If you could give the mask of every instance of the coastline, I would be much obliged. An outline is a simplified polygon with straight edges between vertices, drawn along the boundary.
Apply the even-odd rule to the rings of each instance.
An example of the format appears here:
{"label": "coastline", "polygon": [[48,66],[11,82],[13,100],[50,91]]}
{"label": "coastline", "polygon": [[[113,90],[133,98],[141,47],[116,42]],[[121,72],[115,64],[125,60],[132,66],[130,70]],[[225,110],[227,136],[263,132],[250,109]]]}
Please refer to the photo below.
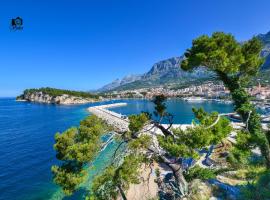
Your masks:
{"label": "coastline", "polygon": [[32,99],[34,100],[26,99],[16,99],[14,100],[18,102],[22,102],[39,103],[45,104],[62,105],[79,105],[91,103],[100,102],[106,101],[106,99],[95,100],[93,99],[86,99],[82,98],[78,100],[79,99],[76,99],[78,97],[73,97],[71,98],[75,98],[74,102],[72,99],[68,99],[68,101],[64,101],[48,100],[40,100]]}
{"label": "coastline", "polygon": [[27,102],[27,100],[23,99],[15,99],[15,101],[22,102]]}
{"label": "coastline", "polygon": [[[90,100],[82,98],[82,101],[57,102],[53,101],[43,101],[37,100],[19,99],[15,99],[15,101],[21,102],[40,103],[48,104],[61,105],[81,105],[91,103],[102,102],[118,100],[151,100],[151,98],[141,97],[143,98],[138,97],[134,97],[128,98],[130,97],[118,98],[106,98],[102,97],[99,99],[90,99]],[[191,97],[168,97],[168,99],[177,99],[185,101],[188,103],[195,103],[210,102],[214,102],[228,104],[233,104],[232,100],[228,99],[216,99],[199,97],[193,96],[189,96]],[[253,101],[253,104],[259,109],[264,110],[267,114],[270,110],[270,105],[269,100],[264,100],[266,101]],[[76,98],[81,98],[79,97],[73,97]]]}
{"label": "coastline", "polygon": [[99,101],[90,101],[84,102],[68,103],[63,103],[47,102],[36,101],[22,100],[16,100],[14,101],[21,102],[26,102],[35,103],[46,104],[61,105],[81,105],[91,103],[99,102],[103,102],[103,100]]}
{"label": "coastline", "polygon": [[[42,112],[34,112],[37,110],[33,108],[33,111],[28,111],[33,107],[30,105],[25,105],[29,103],[16,103],[14,96],[10,99],[11,103],[13,101],[14,110],[17,112],[19,106],[20,110],[23,108],[21,116],[26,116],[24,117],[15,117],[18,115],[14,115],[8,110],[2,109],[2,112],[9,114],[14,117],[14,121],[18,121],[21,125],[25,127],[35,125],[40,127],[36,129],[38,133],[42,144],[37,149],[36,153],[39,155],[41,148],[47,149],[48,145],[51,145],[46,138],[48,138],[48,133],[50,137],[53,137],[53,133],[57,131],[62,127],[66,127],[65,123],[68,123],[69,126],[76,125],[82,117],[86,116],[89,114],[86,112],[71,112],[77,110],[75,105],[69,109],[61,108],[63,106],[59,106],[59,109],[54,109],[54,105],[50,106],[43,111],[46,111],[46,115]],[[103,152],[95,163],[94,167],[102,170],[107,157],[112,151],[113,141]],[[46,182],[42,177],[35,179],[37,175],[32,175],[33,172],[30,171],[25,174],[28,176],[33,176],[35,181],[27,182],[28,180],[23,177],[23,173],[18,173],[19,178],[21,178],[21,183],[25,185],[31,185],[37,183],[41,185],[46,184],[51,184]],[[25,136],[31,140],[33,137],[33,141],[36,141],[35,134],[35,129],[28,127],[32,129],[22,129],[22,131],[15,134],[21,135],[29,132],[29,134]],[[50,196],[56,197],[59,193],[52,183],[51,187],[52,193],[47,192],[48,187],[39,189],[43,191],[48,195],[46,199],[50,199]],[[35,199],[42,198],[36,194],[35,190],[23,188],[26,194],[33,193],[34,197],[29,197],[25,199]],[[24,143],[22,147],[17,151],[15,155],[22,155],[18,152],[22,150],[25,151],[29,148],[29,143]],[[32,157],[30,156],[23,161],[29,166],[31,166],[32,162],[31,163]],[[50,154],[50,151],[42,156],[47,160],[55,156]],[[49,117],[53,132],[46,129],[48,126],[46,122]],[[42,164],[47,168],[49,168],[51,163],[46,161]],[[49,177],[51,176],[50,171],[45,171],[41,173],[43,173]],[[55,114],[59,113],[59,110],[64,111],[65,115],[66,116]],[[79,110],[86,109],[88,108],[88,104],[79,108]],[[12,134],[12,129],[11,128],[7,129],[7,134]],[[32,116],[31,120],[31,124],[25,123],[24,120],[30,121],[30,116]],[[46,116],[43,120],[37,120],[40,118],[36,116]],[[173,107],[173,110],[181,110],[181,107]],[[5,126],[13,126],[6,121],[2,121],[7,123]],[[147,191],[147,186],[145,181],[144,183],[145,191]],[[6,199],[10,199],[8,195],[3,193]],[[138,191],[136,186],[134,186],[134,192]],[[153,172],[151,179],[156,177]],[[59,120],[59,117],[63,117],[65,120]],[[18,171],[23,170],[25,168],[18,168]],[[20,190],[16,188],[14,189],[17,193]],[[101,106],[103,103],[102,101],[101,103],[96,103]],[[186,110],[185,109],[184,113],[192,111]],[[103,99],[108,103],[109,99]],[[221,105],[219,106],[223,108],[225,106]],[[3,146],[2,149],[8,149]],[[182,123],[189,123],[188,121]],[[56,192],[55,196],[54,195],[54,191]],[[131,109],[128,106],[127,109]],[[8,118],[2,118],[6,120]],[[7,168],[3,170],[9,170]],[[140,108],[135,107],[139,110]],[[180,123],[179,121],[175,123]],[[40,158],[40,156],[35,157]],[[146,174],[148,175],[148,170]],[[161,175],[164,173],[162,171]],[[7,185],[13,187],[15,186]],[[78,117],[79,114],[81,117]],[[133,196],[132,194],[129,195]]]}

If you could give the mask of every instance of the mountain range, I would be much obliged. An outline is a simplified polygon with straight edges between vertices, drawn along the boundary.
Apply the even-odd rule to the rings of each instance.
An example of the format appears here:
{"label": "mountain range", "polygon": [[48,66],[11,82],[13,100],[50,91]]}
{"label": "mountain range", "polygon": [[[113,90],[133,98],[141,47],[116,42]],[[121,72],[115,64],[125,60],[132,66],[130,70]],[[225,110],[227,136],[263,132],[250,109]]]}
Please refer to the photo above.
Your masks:
{"label": "mountain range", "polygon": [[[175,85],[184,87],[185,85],[216,79],[213,73],[208,71],[201,67],[193,71],[192,73],[183,71],[180,67],[180,64],[184,57],[180,56],[181,57],[174,57],[158,62],[153,65],[149,71],[144,74],[140,75],[128,75],[121,79],[117,79],[99,89],[98,92],[104,92],[118,90],[138,89],[140,88],[161,86],[171,86]],[[261,56],[265,58],[265,63],[261,67],[262,70],[270,69],[270,31],[265,34],[259,34],[257,37],[261,40],[263,44],[263,48],[261,54]]]}
{"label": "mountain range", "polygon": [[270,69],[270,30],[268,33],[264,34],[260,34],[257,36],[262,42],[264,46],[261,53],[261,56],[265,58],[265,62],[262,66],[262,69]]}

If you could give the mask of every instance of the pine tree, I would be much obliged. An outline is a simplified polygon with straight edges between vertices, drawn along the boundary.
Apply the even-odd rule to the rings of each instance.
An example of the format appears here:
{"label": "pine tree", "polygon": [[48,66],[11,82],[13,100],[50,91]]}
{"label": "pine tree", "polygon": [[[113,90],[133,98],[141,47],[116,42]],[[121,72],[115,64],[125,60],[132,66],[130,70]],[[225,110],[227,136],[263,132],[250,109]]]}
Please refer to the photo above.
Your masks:
{"label": "pine tree", "polygon": [[204,35],[192,41],[192,47],[185,52],[185,59],[181,64],[181,68],[185,70],[190,71],[196,67],[203,66],[210,70],[215,72],[219,78],[231,92],[231,95],[234,102],[234,109],[241,116],[243,121],[246,125],[246,130],[247,134],[251,134],[253,139],[252,143],[256,143],[259,147],[263,156],[265,157],[267,167],[270,168],[270,142],[266,132],[262,128],[259,115],[250,100],[250,97],[246,90],[246,86],[250,81],[252,77],[258,73],[259,69],[263,62],[263,60],[260,56],[262,45],[258,39],[254,37],[248,41],[242,44],[236,41],[234,37],[230,34],[226,34],[222,32],[214,32],[211,37]]}

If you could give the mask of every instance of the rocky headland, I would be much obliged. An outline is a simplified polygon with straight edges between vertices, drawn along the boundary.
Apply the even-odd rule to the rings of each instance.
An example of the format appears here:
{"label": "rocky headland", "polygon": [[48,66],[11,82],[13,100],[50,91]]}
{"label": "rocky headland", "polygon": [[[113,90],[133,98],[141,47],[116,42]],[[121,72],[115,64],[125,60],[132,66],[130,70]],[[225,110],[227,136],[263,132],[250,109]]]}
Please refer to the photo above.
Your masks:
{"label": "rocky headland", "polygon": [[18,101],[25,101],[41,103],[56,104],[62,104],[66,105],[75,104],[82,104],[99,101],[101,98],[95,95],[93,95],[89,93],[73,91],[56,89],[50,88],[42,88],[38,89],[28,89],[24,91],[22,95],[19,96],[15,99]]}

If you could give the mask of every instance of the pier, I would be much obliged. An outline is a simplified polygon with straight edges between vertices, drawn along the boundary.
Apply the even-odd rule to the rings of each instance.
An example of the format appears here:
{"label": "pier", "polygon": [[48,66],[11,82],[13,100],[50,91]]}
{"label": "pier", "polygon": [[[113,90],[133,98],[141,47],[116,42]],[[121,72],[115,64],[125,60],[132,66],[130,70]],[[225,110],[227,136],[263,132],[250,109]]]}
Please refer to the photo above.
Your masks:
{"label": "pier", "polygon": [[[125,115],[122,115],[118,113],[108,110],[108,108],[119,107],[125,106],[128,104],[126,103],[113,103],[115,104],[110,104],[98,106],[89,107],[87,110],[93,114],[94,114],[105,121],[116,129],[116,131],[120,133],[128,131],[129,120],[128,119]],[[151,126],[153,125],[146,125],[143,129],[141,133],[155,134],[162,134],[162,133],[158,128],[154,127]],[[189,126],[192,126],[189,124],[173,124],[171,128],[175,128],[180,127],[181,129],[185,129]],[[163,123],[164,127],[168,126],[169,125]]]}
{"label": "pier", "polygon": [[[117,132],[122,133],[128,131],[129,120],[128,120],[127,116],[108,110],[108,108],[118,107],[125,106],[128,104],[126,103],[115,103],[111,104],[103,105],[90,107],[89,106],[88,111],[94,114],[105,121],[116,129]],[[151,128],[152,125],[148,125],[143,128],[142,132],[149,133],[147,134],[155,135],[162,134],[160,130],[158,128],[154,127]],[[222,113],[218,115],[218,119],[215,121],[217,122],[221,116],[226,116],[235,119],[242,119],[235,113]],[[240,129],[244,127],[244,124],[241,122],[231,122],[231,126],[232,125],[234,129]],[[172,128],[177,128],[179,127],[184,130],[188,127],[192,125],[188,124],[174,124],[173,123]],[[262,124],[264,129],[267,129],[267,124],[263,123]],[[270,119],[264,118],[264,120],[268,120]],[[165,127],[169,125],[163,124]]]}
{"label": "pier", "polygon": [[[118,107],[127,105],[127,103],[113,103],[115,104],[110,104],[90,107],[89,106],[88,111],[94,114],[98,117],[102,119],[107,123],[115,128],[115,131],[120,134],[125,132],[128,131],[129,121],[127,117],[127,116],[108,110],[108,108]],[[153,148],[162,153],[163,151],[159,146],[156,135],[163,135],[163,134],[160,129],[159,129],[151,124],[147,124],[142,130],[139,134],[139,135],[144,134],[151,135],[153,140],[153,144],[151,148]],[[234,130],[230,133],[227,138],[232,144],[236,144],[236,137],[237,133],[235,130],[239,130],[244,128],[245,124],[242,122],[231,122],[231,124]],[[193,126],[193,124],[173,124],[171,128],[179,128],[183,130],[187,129],[189,127]],[[236,115],[236,113],[222,113],[220,114],[219,114],[217,119],[215,123],[209,127],[206,128],[209,128],[213,126],[213,125],[217,123],[221,116],[224,116],[231,117]],[[267,125],[268,124],[262,123],[263,129],[268,130]],[[168,124],[162,124],[165,128],[169,126]],[[106,148],[106,146],[109,142],[108,141],[104,148]],[[114,133],[111,138],[112,139],[115,133]],[[201,159],[202,162],[205,159]]]}
{"label": "pier", "polygon": [[129,121],[127,117],[118,113],[108,110],[108,108],[119,107],[125,106],[128,104],[126,103],[113,103],[115,104],[111,104],[96,106],[90,107],[89,106],[88,111],[102,119],[107,123],[115,128],[117,132],[121,132],[119,133],[126,132],[128,129]]}

